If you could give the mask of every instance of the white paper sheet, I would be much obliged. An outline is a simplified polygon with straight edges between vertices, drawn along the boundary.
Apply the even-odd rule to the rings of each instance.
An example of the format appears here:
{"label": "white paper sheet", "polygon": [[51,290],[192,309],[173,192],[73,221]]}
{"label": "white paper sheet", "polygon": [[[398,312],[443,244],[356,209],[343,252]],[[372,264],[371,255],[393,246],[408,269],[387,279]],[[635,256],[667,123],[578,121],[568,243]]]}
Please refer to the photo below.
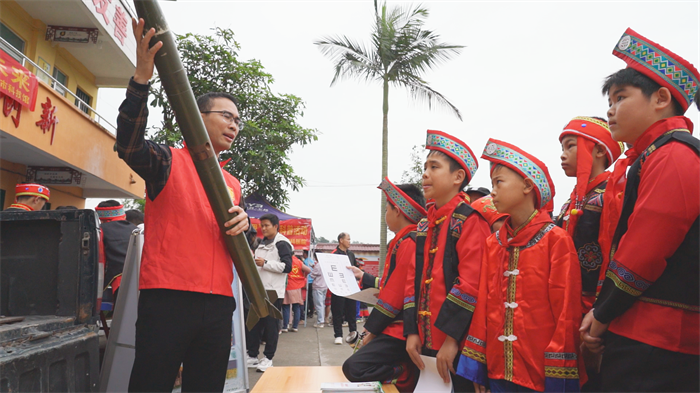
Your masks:
{"label": "white paper sheet", "polygon": [[436,358],[421,355],[421,359],[426,367],[421,372],[414,393],[451,393],[453,388],[451,380],[448,384],[444,383],[437,370]]}
{"label": "white paper sheet", "polygon": [[346,297],[361,291],[359,287],[352,271],[346,268],[351,265],[347,255],[336,254],[318,253],[317,258],[319,263],[326,283],[330,291],[337,296]]}
{"label": "white paper sheet", "polygon": [[[376,304],[378,300],[377,296],[380,290],[376,288],[366,288],[356,293],[346,296],[348,298],[369,304],[374,305]],[[352,272],[349,269],[348,272]]]}

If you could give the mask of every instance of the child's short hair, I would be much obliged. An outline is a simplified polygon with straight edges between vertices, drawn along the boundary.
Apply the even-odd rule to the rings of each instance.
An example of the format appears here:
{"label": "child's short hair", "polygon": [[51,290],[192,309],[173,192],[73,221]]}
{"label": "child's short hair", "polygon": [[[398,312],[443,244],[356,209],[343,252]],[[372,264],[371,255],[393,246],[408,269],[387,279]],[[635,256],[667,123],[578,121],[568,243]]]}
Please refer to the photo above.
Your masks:
{"label": "child's short hair", "polygon": [[[425,199],[423,194],[421,190],[414,184],[407,183],[405,184],[399,184],[395,186],[402,191],[412,199],[419,205],[424,208],[425,204]],[[391,203],[391,201],[388,201],[392,206],[396,208],[395,204]]]}
{"label": "child's short hair", "polygon": [[[602,89],[603,95],[608,95],[613,85],[620,86],[633,86],[639,88],[648,99],[654,93],[659,90],[662,86],[650,78],[632,68],[624,68],[608,76],[605,80]],[[674,115],[678,116],[682,116],[685,112],[679,102],[672,96],[673,107]],[[700,104],[697,103],[697,93],[696,95],[696,103],[700,109]]]}
{"label": "child's short hair", "polygon": [[465,178],[460,186],[460,192],[469,185],[469,175],[462,165],[461,165],[454,159],[448,155],[440,151],[436,150],[431,150],[427,157],[433,156],[434,155],[438,155],[446,159],[449,163],[449,167],[450,173],[454,172],[461,169],[465,171]]}
{"label": "child's short hair", "polygon": [[279,224],[279,219],[276,215],[269,213],[262,215],[259,220],[260,220],[261,223],[264,220],[268,220],[274,226],[278,226]]}

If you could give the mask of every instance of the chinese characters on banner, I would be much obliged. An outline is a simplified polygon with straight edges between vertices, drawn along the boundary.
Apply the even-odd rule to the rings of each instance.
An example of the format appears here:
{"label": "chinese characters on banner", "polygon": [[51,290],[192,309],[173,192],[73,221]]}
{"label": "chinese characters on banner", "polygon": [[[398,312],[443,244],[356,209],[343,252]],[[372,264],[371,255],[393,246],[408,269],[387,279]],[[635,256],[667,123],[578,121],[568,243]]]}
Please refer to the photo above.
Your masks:
{"label": "chinese characters on banner", "polygon": [[[127,25],[130,18],[124,10],[122,6],[117,2],[114,7],[113,17],[111,21],[114,22],[114,36],[118,39],[122,46],[124,46],[127,35]],[[93,5],[96,13],[102,16],[105,25],[110,26],[110,19],[108,15],[109,8],[112,3],[112,0],[92,0]]]}
{"label": "chinese characters on banner", "polygon": [[[305,219],[291,219],[289,220],[281,220],[279,224],[279,232],[290,240],[295,249],[309,249],[310,245],[311,227],[311,220]],[[259,220],[255,218],[251,218],[251,224],[255,229],[259,238],[263,238]]]}
{"label": "chinese characters on banner", "polygon": [[51,136],[50,143],[52,146],[54,140],[55,128],[59,120],[55,115],[57,108],[53,106],[49,97],[47,97],[46,102],[41,104],[42,110],[41,119],[35,123],[44,133],[51,131]]}
{"label": "chinese characters on banner", "polygon": [[93,4],[95,7],[96,12],[102,16],[104,20],[105,24],[109,25],[110,23],[109,18],[107,15],[107,11],[109,6],[112,1],[113,0],[93,0]]}
{"label": "chinese characters on banner", "polygon": [[27,107],[30,111],[34,111],[38,90],[38,84],[36,76],[18,63],[16,60],[0,49],[0,94],[4,99],[3,109],[6,117],[9,115],[8,108],[8,98],[20,104],[12,106],[17,109],[17,120],[14,120],[16,127],[19,123],[19,107]]}

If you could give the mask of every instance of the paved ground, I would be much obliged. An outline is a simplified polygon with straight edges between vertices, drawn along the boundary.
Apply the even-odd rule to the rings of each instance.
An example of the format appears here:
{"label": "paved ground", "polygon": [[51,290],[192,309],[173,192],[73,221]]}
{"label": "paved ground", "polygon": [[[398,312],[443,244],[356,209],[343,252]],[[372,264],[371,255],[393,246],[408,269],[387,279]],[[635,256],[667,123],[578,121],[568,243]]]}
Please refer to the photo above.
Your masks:
{"label": "paved ground", "polygon": [[[333,329],[331,325],[318,329],[313,327],[313,323],[310,319],[306,329],[300,322],[299,332],[282,333],[279,338],[277,351],[273,360],[273,366],[341,366],[345,360],[352,354],[353,349],[348,344],[334,345]],[[251,389],[263,374],[251,368],[249,372],[249,385]],[[358,322],[358,331],[363,331],[363,324]],[[344,335],[349,334],[346,326],[343,330]],[[259,356],[262,357],[263,346],[261,346]]]}

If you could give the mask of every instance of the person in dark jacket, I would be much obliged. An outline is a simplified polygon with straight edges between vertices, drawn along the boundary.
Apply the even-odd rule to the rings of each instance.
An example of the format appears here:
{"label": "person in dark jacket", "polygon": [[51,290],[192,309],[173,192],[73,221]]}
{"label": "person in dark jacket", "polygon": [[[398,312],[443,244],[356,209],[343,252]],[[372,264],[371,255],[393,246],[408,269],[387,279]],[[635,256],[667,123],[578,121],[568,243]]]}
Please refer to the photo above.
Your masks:
{"label": "person in dark jacket", "polygon": [[104,280],[105,286],[103,292],[103,302],[116,303],[117,294],[120,284],[126,255],[131,234],[138,227],[127,220],[124,208],[122,204],[115,200],[108,200],[99,203],[95,210],[100,220],[101,239],[105,258],[105,267]]}

